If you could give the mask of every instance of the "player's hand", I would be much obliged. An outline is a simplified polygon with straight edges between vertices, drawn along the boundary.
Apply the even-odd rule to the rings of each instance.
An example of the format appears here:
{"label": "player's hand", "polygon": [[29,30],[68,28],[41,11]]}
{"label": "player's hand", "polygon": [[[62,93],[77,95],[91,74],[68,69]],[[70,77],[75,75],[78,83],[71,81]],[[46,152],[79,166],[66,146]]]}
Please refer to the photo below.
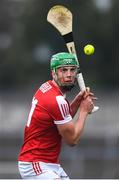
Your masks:
{"label": "player's hand", "polygon": [[94,104],[92,98],[90,96],[86,96],[81,102],[80,106],[80,110],[87,113],[87,114],[91,112],[92,112],[93,108],[94,108]]}
{"label": "player's hand", "polygon": [[87,87],[85,92],[84,95],[84,99],[88,97],[88,96],[93,100],[97,100],[97,97],[95,97],[94,93],[91,92],[89,87]]}
{"label": "player's hand", "polygon": [[91,113],[93,108],[94,108],[94,100],[97,100],[97,97],[94,96],[94,93],[91,92],[89,87],[87,87],[85,93],[84,91],[82,102],[80,106],[80,108],[83,108],[83,110],[89,113]]}
{"label": "player's hand", "polygon": [[96,98],[92,92],[91,92],[89,87],[87,87],[86,90],[83,90],[79,92],[75,98],[76,101],[79,106],[80,106],[80,105],[82,101],[83,100],[87,98],[88,97],[92,98],[90,99],[92,100],[96,100],[97,98],[97,96]]}

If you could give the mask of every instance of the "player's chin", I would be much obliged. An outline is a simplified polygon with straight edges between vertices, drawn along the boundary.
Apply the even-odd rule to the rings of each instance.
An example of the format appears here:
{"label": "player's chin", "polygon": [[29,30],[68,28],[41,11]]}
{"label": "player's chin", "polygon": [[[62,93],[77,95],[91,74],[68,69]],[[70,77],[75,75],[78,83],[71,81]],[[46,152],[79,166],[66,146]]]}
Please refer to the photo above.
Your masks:
{"label": "player's chin", "polygon": [[69,91],[76,85],[73,83],[65,83],[67,84],[63,84],[62,87],[65,91]]}

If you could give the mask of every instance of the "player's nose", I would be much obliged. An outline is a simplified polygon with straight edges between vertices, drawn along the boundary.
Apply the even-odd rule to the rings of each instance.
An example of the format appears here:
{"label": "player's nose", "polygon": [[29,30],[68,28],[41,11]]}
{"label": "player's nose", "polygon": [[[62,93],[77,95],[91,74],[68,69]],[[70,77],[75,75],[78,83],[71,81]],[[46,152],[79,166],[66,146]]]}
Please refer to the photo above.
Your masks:
{"label": "player's nose", "polygon": [[69,68],[67,71],[67,75],[68,77],[72,75],[71,70]]}

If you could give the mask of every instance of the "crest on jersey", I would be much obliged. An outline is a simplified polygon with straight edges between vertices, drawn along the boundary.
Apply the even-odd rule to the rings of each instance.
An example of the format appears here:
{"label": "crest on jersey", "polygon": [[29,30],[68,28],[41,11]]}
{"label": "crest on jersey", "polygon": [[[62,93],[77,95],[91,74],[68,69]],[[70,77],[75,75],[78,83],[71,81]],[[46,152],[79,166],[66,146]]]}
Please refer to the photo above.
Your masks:
{"label": "crest on jersey", "polygon": [[45,93],[51,89],[53,87],[47,82],[43,84],[42,84],[39,89],[44,93]]}

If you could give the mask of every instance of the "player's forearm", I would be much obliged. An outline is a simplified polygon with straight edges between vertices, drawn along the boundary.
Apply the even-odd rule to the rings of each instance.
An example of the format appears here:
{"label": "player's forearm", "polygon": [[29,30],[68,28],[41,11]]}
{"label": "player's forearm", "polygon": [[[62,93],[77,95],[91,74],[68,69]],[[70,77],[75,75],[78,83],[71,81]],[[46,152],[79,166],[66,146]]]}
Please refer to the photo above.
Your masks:
{"label": "player's forearm", "polygon": [[82,132],[84,128],[85,123],[88,113],[85,111],[83,111],[79,113],[79,116],[76,122],[75,123],[75,130],[74,143],[76,145],[80,139]]}
{"label": "player's forearm", "polygon": [[84,110],[81,109],[79,115],[79,116],[76,122],[71,121],[62,125],[58,124],[60,125],[57,125],[57,129],[58,127],[59,132],[65,141],[68,145],[73,146],[77,144],[81,136],[84,126],[86,118],[88,114],[88,112]]}
{"label": "player's forearm", "polygon": [[80,91],[75,97],[73,101],[72,101],[70,105],[71,109],[71,113],[72,117],[74,117],[82,101],[84,97],[84,91]]}
{"label": "player's forearm", "polygon": [[71,114],[73,118],[78,110],[80,103],[78,99],[79,98],[75,98],[71,103],[70,106],[71,110]]}

